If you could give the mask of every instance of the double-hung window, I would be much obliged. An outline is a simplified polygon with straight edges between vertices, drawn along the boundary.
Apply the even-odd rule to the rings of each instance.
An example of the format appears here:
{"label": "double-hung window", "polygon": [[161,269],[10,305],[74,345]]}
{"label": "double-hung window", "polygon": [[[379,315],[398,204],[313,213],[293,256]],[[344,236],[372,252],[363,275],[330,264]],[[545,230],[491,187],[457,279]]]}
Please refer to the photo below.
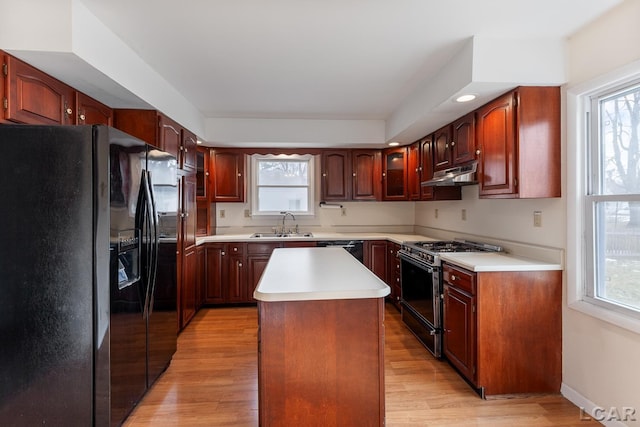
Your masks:
{"label": "double-hung window", "polygon": [[586,120],[585,132],[586,142],[584,184],[584,264],[586,268],[583,297],[584,301],[629,316],[640,318],[640,78],[600,89],[582,97]]}
{"label": "double-hung window", "polygon": [[252,215],[278,215],[285,211],[298,215],[312,215],[314,206],[313,200],[314,194],[313,179],[314,175],[312,155],[253,155],[251,159],[252,181]]}

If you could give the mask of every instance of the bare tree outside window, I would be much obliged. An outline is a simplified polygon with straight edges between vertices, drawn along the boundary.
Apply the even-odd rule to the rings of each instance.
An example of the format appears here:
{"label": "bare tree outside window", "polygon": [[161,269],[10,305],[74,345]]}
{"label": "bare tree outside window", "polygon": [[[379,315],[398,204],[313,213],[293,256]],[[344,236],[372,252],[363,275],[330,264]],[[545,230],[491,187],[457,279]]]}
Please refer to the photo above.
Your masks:
{"label": "bare tree outside window", "polygon": [[592,184],[595,216],[594,245],[596,249],[596,284],[593,296],[636,310],[640,310],[640,134],[640,86],[634,86],[598,98],[599,124],[599,144],[598,163],[593,175],[597,182]]}

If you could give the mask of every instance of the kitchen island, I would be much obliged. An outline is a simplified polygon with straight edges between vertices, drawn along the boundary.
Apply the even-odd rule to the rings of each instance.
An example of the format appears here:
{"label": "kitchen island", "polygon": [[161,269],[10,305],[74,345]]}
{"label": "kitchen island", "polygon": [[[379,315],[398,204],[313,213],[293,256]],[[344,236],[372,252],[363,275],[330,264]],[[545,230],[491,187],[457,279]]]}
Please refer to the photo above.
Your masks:
{"label": "kitchen island", "polygon": [[254,293],[254,298],[258,300],[259,322],[259,373],[258,380],[260,425],[346,426],[351,425],[384,426],[384,297],[390,293],[390,288],[342,248],[279,248],[274,251]]}

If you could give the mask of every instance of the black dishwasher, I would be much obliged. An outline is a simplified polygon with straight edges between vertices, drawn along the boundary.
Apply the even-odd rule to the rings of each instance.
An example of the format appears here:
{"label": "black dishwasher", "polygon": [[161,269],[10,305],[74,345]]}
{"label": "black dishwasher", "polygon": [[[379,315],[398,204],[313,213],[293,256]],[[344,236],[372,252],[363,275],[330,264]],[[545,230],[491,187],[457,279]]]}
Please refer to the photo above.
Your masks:
{"label": "black dishwasher", "polygon": [[332,241],[317,241],[317,247],[342,247],[352,255],[359,261],[364,264],[364,260],[363,245],[364,241],[360,240],[336,240]]}

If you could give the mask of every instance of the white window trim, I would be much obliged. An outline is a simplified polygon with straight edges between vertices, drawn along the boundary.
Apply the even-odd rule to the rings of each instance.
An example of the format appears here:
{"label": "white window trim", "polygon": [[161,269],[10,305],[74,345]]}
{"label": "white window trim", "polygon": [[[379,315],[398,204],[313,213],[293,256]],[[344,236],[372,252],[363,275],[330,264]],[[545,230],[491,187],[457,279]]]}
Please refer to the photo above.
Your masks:
{"label": "white window trim", "polygon": [[567,154],[567,252],[566,256],[567,302],[569,308],[636,333],[640,333],[640,319],[597,304],[585,297],[586,275],[588,270],[584,256],[587,246],[583,232],[585,225],[586,206],[585,187],[586,161],[587,155],[585,141],[587,129],[585,114],[584,97],[592,93],[604,90],[638,78],[640,74],[640,61],[636,61],[619,69],[584,83],[568,87],[566,92]]}
{"label": "white window trim", "polygon": [[305,212],[293,211],[294,216],[308,217],[315,216],[315,167],[315,158],[312,154],[299,155],[295,154],[287,155],[283,154],[277,155],[264,155],[256,154],[250,156],[250,177],[251,187],[250,191],[251,197],[251,215],[255,217],[267,218],[268,217],[281,217],[281,212],[261,212],[257,210],[258,206],[257,175],[257,161],[260,159],[274,159],[307,160],[309,165],[308,174],[309,179],[308,204],[308,210]]}

